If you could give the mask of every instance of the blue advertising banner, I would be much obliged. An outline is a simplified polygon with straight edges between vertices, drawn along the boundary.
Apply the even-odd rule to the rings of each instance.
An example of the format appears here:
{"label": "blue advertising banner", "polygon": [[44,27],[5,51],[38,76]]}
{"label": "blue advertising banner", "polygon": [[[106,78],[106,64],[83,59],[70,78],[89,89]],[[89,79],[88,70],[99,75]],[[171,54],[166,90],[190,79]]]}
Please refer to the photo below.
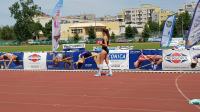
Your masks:
{"label": "blue advertising banner", "polygon": [[48,52],[47,55],[47,69],[51,69],[50,70],[54,69],[59,70],[68,70],[72,69],[70,70],[74,69],[73,60],[75,59],[76,55],[76,53],[72,52]]}
{"label": "blue advertising banner", "polygon": [[97,67],[96,63],[93,58],[89,58],[87,59],[86,59],[84,64],[83,65],[81,69],[97,69]]}
{"label": "blue advertising banner", "polygon": [[173,33],[173,31],[175,23],[175,18],[176,18],[174,14],[173,16],[171,16],[166,20],[163,32],[161,43],[161,47],[169,47]]}
{"label": "blue advertising banner", "polygon": [[190,48],[195,45],[200,41],[200,0],[199,0],[197,4],[193,15],[192,22],[190,29],[189,34],[186,41],[186,48]]}
{"label": "blue advertising banner", "polygon": [[[11,59],[2,60],[0,61],[0,65],[2,69],[6,69],[4,68],[11,69],[24,69],[23,65],[23,61],[24,53],[23,52],[9,53],[1,53],[0,51],[0,56],[6,55],[7,56],[12,55],[17,57],[18,58],[14,60],[9,64],[11,65],[8,65],[10,60]],[[7,65],[4,65],[4,61],[5,63]]]}
{"label": "blue advertising banner", "polygon": [[[75,69],[93,69],[97,69],[97,65],[95,61],[93,56],[87,56],[84,60],[82,66],[79,68],[78,67],[76,63],[75,65]],[[91,52],[96,53],[98,52],[95,52],[91,51],[93,52],[87,51],[83,51],[81,52],[76,52],[76,55],[74,59],[74,62],[76,62],[80,61],[79,55],[87,54],[88,53],[93,53]]]}
{"label": "blue advertising banner", "polygon": [[134,69],[149,70],[162,70],[162,50],[130,50],[129,53],[129,69]]}
{"label": "blue advertising banner", "polygon": [[55,53],[51,52],[47,53],[47,69],[54,70],[54,69],[59,70],[66,70],[83,69],[96,69],[97,67],[96,63],[93,58],[93,57],[86,58],[83,62],[81,61],[82,63],[80,68],[78,68],[78,66],[77,62],[80,61],[79,55],[83,54],[86,51],[78,52],[72,52],[68,51],[70,52],[53,52]]}

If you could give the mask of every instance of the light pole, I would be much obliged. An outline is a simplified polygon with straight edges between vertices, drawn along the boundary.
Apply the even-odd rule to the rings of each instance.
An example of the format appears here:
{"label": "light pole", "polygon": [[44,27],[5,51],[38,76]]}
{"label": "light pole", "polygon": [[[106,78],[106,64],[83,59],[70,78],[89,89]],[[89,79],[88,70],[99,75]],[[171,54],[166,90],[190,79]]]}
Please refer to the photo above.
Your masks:
{"label": "light pole", "polygon": [[183,17],[181,17],[181,22],[182,20],[181,24],[182,22],[181,26],[182,24],[182,35],[184,39],[184,35],[183,22]]}

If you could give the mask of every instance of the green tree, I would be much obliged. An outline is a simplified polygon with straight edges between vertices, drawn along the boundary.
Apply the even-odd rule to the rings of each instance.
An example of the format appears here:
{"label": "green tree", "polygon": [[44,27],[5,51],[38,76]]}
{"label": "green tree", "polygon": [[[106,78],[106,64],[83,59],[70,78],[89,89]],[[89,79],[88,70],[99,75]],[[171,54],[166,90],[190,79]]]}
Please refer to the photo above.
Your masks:
{"label": "green tree", "polygon": [[111,38],[114,42],[116,37],[116,36],[114,32],[112,32],[111,34]]}
{"label": "green tree", "polygon": [[42,23],[37,22],[30,25],[32,26],[31,29],[33,31],[33,35],[34,37],[39,39],[40,34],[39,36],[40,31],[42,31],[43,27],[41,24]]}
{"label": "green tree", "polygon": [[138,31],[136,27],[132,27],[134,38],[137,33],[138,35]]}
{"label": "green tree", "polygon": [[0,26],[0,38],[1,40],[1,35],[2,29]]}
{"label": "green tree", "polygon": [[152,21],[148,21],[148,24],[151,34],[157,34],[159,31],[159,23],[157,22]]}
{"label": "green tree", "polygon": [[162,32],[164,30],[165,22],[167,21],[162,21],[159,27],[159,30]]}
{"label": "green tree", "polygon": [[126,27],[125,32],[125,36],[127,39],[134,38],[133,31],[132,27],[130,25]]}
{"label": "green tree", "polygon": [[96,39],[96,37],[95,28],[91,26],[88,31],[89,38],[87,39]]}
{"label": "green tree", "polygon": [[2,27],[1,32],[0,36],[1,34],[1,39],[6,40],[13,40],[15,38],[15,34],[13,28],[14,27],[12,27],[6,26]]}
{"label": "green tree", "polygon": [[144,29],[142,33],[142,37],[144,41],[149,40],[147,39],[151,36],[150,35],[151,32],[149,27],[148,24],[145,24],[145,25]]}
{"label": "green tree", "polygon": [[25,41],[30,38],[32,38],[34,33],[36,32],[35,29],[32,28],[35,23],[33,19],[36,15],[37,16],[41,14],[40,8],[36,5],[34,4],[33,0],[18,0],[20,1],[16,2],[10,7],[9,8],[11,15],[16,21],[16,22],[14,26],[14,30],[17,37],[17,40],[21,41]]}
{"label": "green tree", "polygon": [[188,32],[191,24],[191,17],[187,11],[185,12],[178,15],[177,16],[175,27],[175,32],[174,36],[176,37],[179,36],[183,36],[187,30]]}
{"label": "green tree", "polygon": [[177,27],[177,23],[175,23],[175,24],[172,37],[177,37],[178,35]]}
{"label": "green tree", "polygon": [[79,34],[77,33],[75,33],[73,39],[74,37],[74,42],[77,43],[80,39]]}
{"label": "green tree", "polygon": [[182,16],[183,20],[183,29],[186,30],[184,31],[189,30],[191,23],[191,17],[188,12],[187,10],[185,13],[184,12]]}
{"label": "green tree", "polygon": [[49,21],[49,22],[45,24],[45,26],[42,30],[42,31],[44,35],[44,36],[48,38],[48,40],[51,40],[52,38],[52,20]]}

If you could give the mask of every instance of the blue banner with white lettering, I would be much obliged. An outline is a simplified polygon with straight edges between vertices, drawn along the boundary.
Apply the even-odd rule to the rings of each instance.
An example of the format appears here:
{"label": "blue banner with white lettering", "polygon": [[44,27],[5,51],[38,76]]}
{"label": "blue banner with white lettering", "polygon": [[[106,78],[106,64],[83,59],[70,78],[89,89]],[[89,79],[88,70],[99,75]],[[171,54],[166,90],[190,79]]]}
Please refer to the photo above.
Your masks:
{"label": "blue banner with white lettering", "polygon": [[162,50],[130,50],[129,53],[129,69],[134,69],[149,70],[162,70]]}

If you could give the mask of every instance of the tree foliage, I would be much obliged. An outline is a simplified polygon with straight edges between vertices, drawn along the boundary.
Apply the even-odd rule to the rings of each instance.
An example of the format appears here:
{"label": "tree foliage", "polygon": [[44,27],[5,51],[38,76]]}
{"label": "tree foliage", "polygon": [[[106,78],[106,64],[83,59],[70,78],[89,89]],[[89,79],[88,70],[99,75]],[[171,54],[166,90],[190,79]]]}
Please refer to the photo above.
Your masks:
{"label": "tree foliage", "polygon": [[45,27],[42,29],[44,36],[48,38],[48,40],[51,40],[52,36],[52,20],[45,24]]}
{"label": "tree foliage", "polygon": [[1,35],[2,29],[0,26],[0,38],[1,40]]}
{"label": "tree foliage", "polygon": [[91,26],[88,31],[89,38],[87,39],[96,39],[96,37],[95,28]]}
{"label": "tree foliage", "polygon": [[111,39],[113,39],[114,41],[115,37],[115,33],[113,31],[111,34]]}
{"label": "tree foliage", "polygon": [[10,7],[9,8],[11,15],[16,21],[15,25],[14,26],[14,30],[17,37],[17,40],[22,41],[26,41],[28,39],[32,38],[34,34],[36,34],[38,31],[37,27],[36,29],[35,27],[37,23],[34,22],[33,18],[41,13],[40,8],[36,5],[34,4],[33,0],[18,0],[20,1],[16,2]]}
{"label": "tree foliage", "polygon": [[74,42],[76,42],[77,43],[80,39],[79,34],[77,33],[75,33],[73,39],[74,37]]}
{"label": "tree foliage", "polygon": [[167,21],[162,21],[159,27],[159,30],[162,31],[164,30],[165,22]]}
{"label": "tree foliage", "polygon": [[0,38],[4,40],[13,40],[15,38],[15,34],[13,29],[14,28],[9,26],[5,26],[1,28],[0,29]]}
{"label": "tree foliage", "polygon": [[148,25],[149,24],[145,24],[144,30],[143,30],[142,34],[142,38],[145,40],[147,40],[150,36],[151,31]]}
{"label": "tree foliage", "polygon": [[125,37],[129,39],[129,38],[133,38],[133,31],[131,26],[130,25],[126,27],[125,32]]}
{"label": "tree foliage", "polygon": [[42,32],[43,26],[40,24],[42,23],[37,22],[30,25],[32,26],[31,29],[33,31],[33,35],[34,37],[38,37],[38,39],[40,35],[39,34],[41,30]]}
{"label": "tree foliage", "polygon": [[185,32],[188,32],[191,25],[191,17],[187,11],[183,13],[182,12],[179,16],[178,14],[177,16],[174,32],[174,37],[177,37],[185,35]]}
{"label": "tree foliage", "polygon": [[138,31],[136,27],[132,27],[133,32],[134,36],[139,33],[138,32]]}
{"label": "tree foliage", "polygon": [[136,27],[131,27],[130,25],[126,27],[125,32],[125,37],[128,39],[133,39],[134,38],[137,33],[138,35],[138,31]]}
{"label": "tree foliage", "polygon": [[152,21],[148,21],[148,25],[151,32],[151,33],[155,33],[159,32],[159,23],[157,22]]}

